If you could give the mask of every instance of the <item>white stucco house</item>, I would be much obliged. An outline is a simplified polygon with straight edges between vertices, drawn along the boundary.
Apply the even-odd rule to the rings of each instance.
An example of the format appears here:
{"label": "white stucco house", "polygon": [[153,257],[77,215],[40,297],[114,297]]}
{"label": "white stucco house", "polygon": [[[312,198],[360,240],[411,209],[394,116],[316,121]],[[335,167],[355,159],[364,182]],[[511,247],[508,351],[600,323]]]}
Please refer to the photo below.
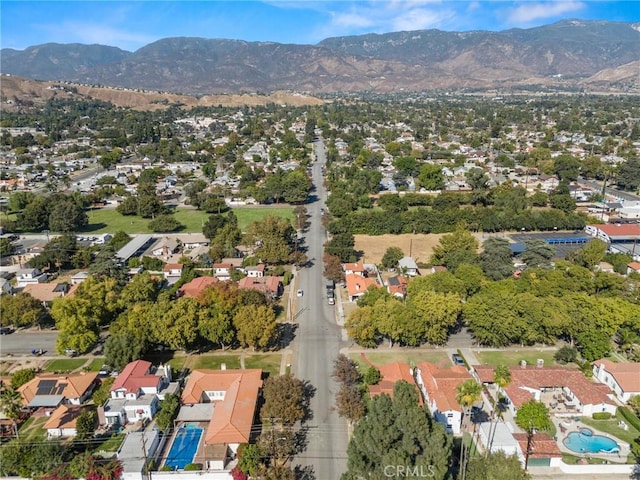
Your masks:
{"label": "white stucco house", "polygon": [[601,359],[593,362],[593,375],[601,382],[607,385],[613,392],[618,399],[624,402],[628,402],[630,398],[636,395],[640,395],[640,363],[615,363],[607,359]]}

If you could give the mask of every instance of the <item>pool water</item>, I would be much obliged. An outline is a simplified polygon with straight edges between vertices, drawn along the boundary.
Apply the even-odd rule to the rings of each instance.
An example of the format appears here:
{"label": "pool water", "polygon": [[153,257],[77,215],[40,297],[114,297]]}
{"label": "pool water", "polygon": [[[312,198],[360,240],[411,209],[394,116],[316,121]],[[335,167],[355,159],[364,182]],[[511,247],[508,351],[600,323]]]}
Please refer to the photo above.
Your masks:
{"label": "pool water", "polygon": [[594,435],[590,429],[583,429],[579,432],[571,432],[563,441],[564,445],[569,449],[577,453],[618,453],[620,450],[620,446],[613,440],[607,437],[599,435]]}
{"label": "pool water", "polygon": [[164,465],[170,467],[174,470],[179,469],[183,469],[188,464],[193,463],[204,428],[190,425],[186,425],[178,428],[166,460]]}

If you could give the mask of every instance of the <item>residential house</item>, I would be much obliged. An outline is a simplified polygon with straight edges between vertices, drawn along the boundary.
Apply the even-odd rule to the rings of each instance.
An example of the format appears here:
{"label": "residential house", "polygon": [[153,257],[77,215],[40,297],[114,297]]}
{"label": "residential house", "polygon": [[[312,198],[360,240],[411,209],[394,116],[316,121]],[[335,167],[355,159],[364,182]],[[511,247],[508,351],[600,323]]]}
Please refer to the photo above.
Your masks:
{"label": "residential house", "polygon": [[219,282],[218,278],[207,276],[198,277],[187,283],[182,286],[178,291],[179,296],[192,297],[197,297],[201,296],[206,288],[211,286]]}
{"label": "residential house", "polygon": [[151,420],[158,409],[158,402],[163,398],[165,393],[177,389],[177,384],[171,384],[171,369],[169,365],[164,365],[157,368],[153,367],[150,361],[137,360],[128,364],[116,378],[110,390],[111,397],[98,412],[102,424],[111,425],[123,425],[146,419]]}
{"label": "residential house", "polygon": [[165,237],[160,240],[157,246],[154,247],[152,251],[152,255],[163,258],[167,259],[177,252],[179,247],[178,241],[175,238]]}
{"label": "residential house", "polygon": [[85,281],[86,279],[90,277],[90,275],[88,271],[82,271],[75,273],[71,278],[71,283],[72,285],[76,285],[81,283]]}
{"label": "residential house", "polygon": [[76,405],[70,405],[62,404],[51,413],[50,417],[42,427],[42,428],[46,430],[49,438],[68,437],[72,437],[77,434],[76,427],[76,423],[77,419],[83,411],[87,409],[87,407]]}
{"label": "residential house", "polygon": [[[524,363],[519,367],[511,369],[511,383],[501,392],[507,398],[507,406],[513,415],[522,404],[532,399],[544,402],[555,416],[591,416],[595,413],[604,412],[615,414],[618,404],[610,397],[610,390],[606,385],[588,380],[580,370],[558,367],[544,367],[540,361],[537,366],[528,366]],[[472,374],[483,383],[493,383],[493,377],[494,365],[472,365]]]}
{"label": "residential house", "polygon": [[30,408],[57,408],[60,404],[80,405],[88,399],[96,386],[97,372],[80,372],[82,373],[65,374],[40,374],[28,382],[18,388],[24,406]]}
{"label": "residential house", "polygon": [[366,292],[368,288],[379,288],[380,286],[375,278],[368,278],[356,273],[345,274],[345,280],[349,301],[354,302]]}
{"label": "residential house", "polygon": [[263,264],[259,264],[255,266],[249,266],[244,268],[245,273],[247,277],[256,278],[260,278],[264,277],[265,265]]}
{"label": "residential house", "polygon": [[399,381],[405,381],[410,384],[415,386],[416,384],[412,374],[412,370],[409,364],[401,362],[395,362],[375,367],[380,371],[381,379],[376,385],[369,385],[369,393],[371,398],[384,393],[393,398],[394,386]]}
{"label": "residential house", "polygon": [[231,273],[236,267],[231,263],[214,263],[213,266],[215,276],[218,280],[222,281],[231,280]]}
{"label": "residential house", "polygon": [[203,234],[195,233],[180,235],[176,237],[182,244],[183,250],[187,250],[194,249],[200,247],[204,247],[209,246],[210,242]]}
{"label": "residential house", "polygon": [[0,295],[5,294],[12,294],[13,292],[13,288],[9,280],[0,277]]}
{"label": "residential house", "polygon": [[387,279],[387,291],[395,297],[402,299],[406,297],[407,293],[407,289],[408,283],[407,278],[402,275],[396,275]]}
{"label": "residential house", "polygon": [[68,284],[64,283],[38,283],[34,284],[29,284],[24,287],[23,291],[44,304],[49,305],[54,299],[62,297],[68,292],[69,288]]}
{"label": "residential house", "polygon": [[243,278],[238,282],[238,286],[241,288],[257,290],[264,293],[272,298],[276,298],[282,295],[284,288],[280,277],[276,276],[269,276],[256,278],[247,276]]}
{"label": "residential house", "polygon": [[408,276],[416,276],[420,275],[416,261],[411,257],[406,256],[400,259],[398,263],[398,267],[402,273]]}
{"label": "residential house", "polygon": [[357,262],[355,263],[346,263],[342,265],[345,275],[349,275],[353,274],[361,276],[366,276],[366,270],[364,264],[361,262]]}
{"label": "residential house", "polygon": [[634,272],[636,273],[640,273],[640,262],[629,262],[631,263],[627,264],[627,275],[628,275]]}
{"label": "residential house", "polygon": [[236,455],[240,444],[250,442],[254,437],[254,421],[260,388],[262,387],[262,371],[258,369],[249,369],[245,370],[194,370],[189,376],[181,397],[183,405],[175,422],[191,422],[195,421],[208,423],[204,437],[203,455],[206,468],[223,469],[226,465],[228,460]]}
{"label": "residential house", "polygon": [[603,241],[608,244],[620,242],[637,242],[640,238],[640,224],[596,224],[592,225],[588,225],[584,228],[586,233]]}
{"label": "residential house", "polygon": [[466,368],[461,366],[454,366],[447,368],[441,368],[432,363],[422,362],[417,365],[415,373],[416,382],[423,396],[425,403],[436,420],[444,425],[447,432],[457,435],[461,434],[461,424],[463,416],[463,409],[456,399],[457,393],[455,388],[462,383],[472,378]]}
{"label": "residential house", "polygon": [[47,279],[47,274],[42,272],[36,268],[27,268],[25,269],[21,269],[16,272],[16,287],[21,288],[25,287],[26,285],[33,284],[44,283]]}
{"label": "residential house", "polygon": [[163,271],[164,277],[170,284],[174,283],[181,277],[184,265],[179,263],[175,264],[165,264]]}
{"label": "residential house", "polygon": [[640,395],[640,363],[615,363],[605,358],[593,362],[593,376],[609,387],[614,393],[618,399],[624,402],[628,402],[630,398],[636,395]]}

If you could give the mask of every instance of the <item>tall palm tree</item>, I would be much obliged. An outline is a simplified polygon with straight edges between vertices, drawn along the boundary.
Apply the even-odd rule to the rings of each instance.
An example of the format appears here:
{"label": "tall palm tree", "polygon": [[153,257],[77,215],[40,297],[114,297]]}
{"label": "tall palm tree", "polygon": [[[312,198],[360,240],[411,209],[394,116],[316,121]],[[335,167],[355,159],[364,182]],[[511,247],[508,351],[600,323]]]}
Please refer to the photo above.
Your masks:
{"label": "tall palm tree", "polygon": [[552,427],[552,423],[548,409],[544,403],[532,399],[521,406],[516,413],[515,423],[527,433],[527,446],[525,454],[525,471],[528,467],[529,457],[532,451],[532,442],[535,432],[539,430],[546,431],[550,431]]}
{"label": "tall palm tree", "polygon": [[4,388],[0,393],[0,408],[4,413],[5,416],[12,421],[15,435],[18,437],[17,420],[20,416],[22,407],[22,399],[20,394],[15,388],[10,387],[8,388]]}
{"label": "tall palm tree", "polygon": [[485,453],[485,457],[490,452],[495,435],[495,431],[497,427],[498,416],[496,412],[496,408],[498,400],[499,392],[508,386],[511,381],[511,373],[508,367],[504,364],[499,364],[494,370],[493,378],[496,389],[495,396],[493,397],[492,408],[492,420],[490,425],[487,448]]}
{"label": "tall palm tree", "polygon": [[[456,400],[462,408],[462,421],[461,421],[463,433],[466,424],[465,420],[472,406],[481,398],[482,386],[473,379],[470,379],[456,386]],[[461,479],[464,480],[466,473],[467,454],[464,442],[464,436],[463,434],[460,453],[460,465]]]}

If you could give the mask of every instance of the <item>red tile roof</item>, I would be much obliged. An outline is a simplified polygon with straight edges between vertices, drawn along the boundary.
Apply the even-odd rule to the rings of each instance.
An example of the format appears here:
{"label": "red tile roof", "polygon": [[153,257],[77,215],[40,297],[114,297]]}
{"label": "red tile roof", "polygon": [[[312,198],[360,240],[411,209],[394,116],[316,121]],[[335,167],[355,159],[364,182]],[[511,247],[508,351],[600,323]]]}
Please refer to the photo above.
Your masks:
{"label": "red tile roof", "polygon": [[628,264],[627,263],[627,267],[631,268],[631,269],[636,271],[640,271],[640,262],[632,262]]}
{"label": "red tile roof", "polygon": [[197,297],[201,295],[206,288],[220,281],[214,277],[204,276],[196,278],[189,282],[183,285],[179,290],[181,296],[190,297]]}
{"label": "red tile roof", "polygon": [[[562,457],[562,453],[559,449],[557,442],[552,437],[546,433],[535,433],[532,438],[532,441],[530,445],[530,453],[529,458],[547,458]],[[518,442],[523,453],[526,453],[527,447],[527,433],[514,433],[513,435],[514,439]]]}
{"label": "red tile roof", "polygon": [[411,368],[408,364],[400,362],[395,362],[375,367],[380,371],[381,379],[379,383],[375,385],[370,385],[369,390],[371,398],[386,392],[393,399],[393,390],[395,385],[398,381],[403,380],[415,386],[415,381],[411,373]]}
{"label": "red tile roof", "polygon": [[640,392],[640,363],[615,363],[607,359],[601,359],[594,362],[595,365],[604,366],[605,370],[611,374],[622,389],[626,392]]}
{"label": "red tile roof", "polygon": [[18,388],[23,400],[23,405],[28,405],[37,394],[39,384],[43,380],[49,381],[54,380],[56,386],[64,387],[60,394],[67,399],[75,399],[80,398],[86,394],[88,390],[92,387],[98,375],[98,372],[83,372],[64,375],[54,374],[40,374],[30,381]]}
{"label": "red tile roof", "polygon": [[351,297],[364,293],[371,286],[378,288],[380,286],[374,278],[367,278],[357,274],[346,274],[345,278],[348,294]]}
{"label": "red tile roof", "polygon": [[123,389],[128,393],[133,393],[138,392],[139,389],[145,387],[157,387],[161,380],[160,376],[154,375],[148,373],[151,367],[151,362],[141,360],[137,360],[128,364],[116,378],[110,390],[113,391]]}
{"label": "red tile roof", "polygon": [[[516,408],[520,406],[533,398],[532,393],[524,389],[529,388],[537,390],[542,388],[567,387],[583,405],[593,405],[602,403],[615,404],[607,395],[610,391],[606,385],[589,381],[582,372],[576,369],[556,367],[546,367],[528,366],[524,368],[517,367],[511,368],[511,383],[504,389]],[[487,383],[493,383],[493,372],[495,367],[491,365],[474,365],[473,368],[478,374],[480,381]]]}
{"label": "red tile roof", "polygon": [[640,225],[636,224],[601,224],[597,225],[590,225],[593,227],[598,229],[606,234],[611,237],[620,236],[640,236]]}
{"label": "red tile roof", "polygon": [[203,403],[206,391],[225,391],[224,400],[215,401],[214,411],[205,436],[205,444],[246,443],[250,440],[259,392],[262,385],[262,371],[258,369],[249,369],[247,370],[194,370],[190,375],[182,395],[182,404],[190,404]]}
{"label": "red tile roof", "polygon": [[468,371],[463,366],[453,366],[449,368],[440,368],[434,364],[429,362],[421,362],[416,366],[420,371],[421,378],[431,402],[435,402],[437,407],[440,412],[453,411],[463,412],[456,399],[457,394],[456,387],[463,382],[472,378]]}
{"label": "red tile roof", "polygon": [[168,272],[172,270],[180,270],[182,269],[184,265],[180,263],[176,263],[178,264],[166,264],[163,269],[165,271],[163,272]]}
{"label": "red tile roof", "polygon": [[343,264],[343,269],[346,273],[346,271],[357,272],[364,272],[365,270],[364,266],[362,262],[357,262],[355,263],[347,263]]}
{"label": "red tile roof", "polygon": [[44,429],[68,429],[76,427],[76,422],[78,417],[86,407],[73,405],[60,405],[51,415],[50,419],[41,427]]}

